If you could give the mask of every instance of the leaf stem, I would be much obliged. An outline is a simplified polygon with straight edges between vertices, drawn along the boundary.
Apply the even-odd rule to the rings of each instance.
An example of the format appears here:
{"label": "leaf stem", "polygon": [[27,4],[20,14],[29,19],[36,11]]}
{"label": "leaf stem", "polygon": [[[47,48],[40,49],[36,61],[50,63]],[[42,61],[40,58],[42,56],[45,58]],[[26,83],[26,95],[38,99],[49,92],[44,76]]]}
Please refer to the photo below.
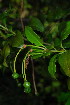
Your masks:
{"label": "leaf stem", "polygon": [[[25,73],[25,69],[26,69],[26,62],[25,63],[26,59],[30,51],[28,51],[22,62],[24,62],[22,63],[22,74],[23,74],[23,77],[25,82],[26,81],[26,73]],[[23,63],[24,63],[24,70],[23,70]],[[24,71],[24,72],[23,72]]]}
{"label": "leaf stem", "polygon": [[16,72],[16,70],[15,66],[16,60],[19,54],[23,48],[23,45],[16,55],[14,61],[14,72]]}
{"label": "leaf stem", "polygon": [[16,35],[16,33],[12,31],[11,31],[6,27],[4,27],[4,26],[0,24],[0,27],[7,31],[11,32],[12,34]]}
{"label": "leaf stem", "polygon": [[67,51],[65,50],[59,50],[61,51],[57,50],[50,50],[50,52],[59,52],[62,53]]}
{"label": "leaf stem", "polygon": [[34,72],[34,68],[33,59],[31,57],[32,67],[32,72],[33,82],[35,93],[36,96],[38,94],[36,86],[35,77]]}
{"label": "leaf stem", "polygon": [[24,74],[23,72],[24,76],[22,77],[24,77],[24,81],[26,81],[26,77],[25,68],[25,60],[23,60],[24,64]]}
{"label": "leaf stem", "polygon": [[[16,55],[14,62],[14,72],[16,72],[15,64],[16,62],[17,57],[21,51],[24,47],[22,46]],[[34,45],[26,45],[26,47],[33,47],[42,49],[46,51],[47,48],[42,47]],[[55,50],[50,50],[50,52],[59,52],[62,53],[67,51],[65,50],[59,50],[61,51]],[[27,57],[30,52],[30,50],[29,50],[23,60],[24,64],[24,68],[25,66],[25,61]],[[41,53],[36,53],[39,54],[43,54]],[[22,66],[22,68],[23,68],[23,67]]]}
{"label": "leaf stem", "polygon": [[24,77],[23,66],[23,60],[22,62],[22,73],[24,79]]}
{"label": "leaf stem", "polygon": [[42,49],[47,49],[45,46],[45,48],[40,46],[32,45],[25,45],[28,47],[34,47]]}

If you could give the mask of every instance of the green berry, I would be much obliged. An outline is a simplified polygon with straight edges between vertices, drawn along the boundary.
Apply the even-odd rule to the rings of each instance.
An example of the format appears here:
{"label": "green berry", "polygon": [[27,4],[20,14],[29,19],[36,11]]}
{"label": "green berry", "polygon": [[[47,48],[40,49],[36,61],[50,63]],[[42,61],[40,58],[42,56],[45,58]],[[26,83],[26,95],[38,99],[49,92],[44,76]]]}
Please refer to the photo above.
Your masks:
{"label": "green berry", "polygon": [[30,82],[26,81],[25,81],[23,85],[25,88],[29,88],[30,86]]}
{"label": "green berry", "polygon": [[19,77],[19,74],[14,72],[12,75],[13,78],[16,79]]}
{"label": "green berry", "polygon": [[28,88],[24,88],[24,92],[26,93],[30,93],[31,92],[31,88],[30,87]]}

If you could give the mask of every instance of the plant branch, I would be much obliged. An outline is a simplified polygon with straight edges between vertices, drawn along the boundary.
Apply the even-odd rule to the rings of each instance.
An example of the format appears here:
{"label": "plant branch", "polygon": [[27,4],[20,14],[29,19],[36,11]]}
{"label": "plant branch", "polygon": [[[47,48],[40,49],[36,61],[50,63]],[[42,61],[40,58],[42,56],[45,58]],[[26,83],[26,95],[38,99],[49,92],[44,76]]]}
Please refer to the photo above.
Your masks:
{"label": "plant branch", "polygon": [[34,69],[33,59],[31,57],[32,67],[32,71],[33,83],[35,91],[35,95],[37,95],[38,94],[35,81]]}

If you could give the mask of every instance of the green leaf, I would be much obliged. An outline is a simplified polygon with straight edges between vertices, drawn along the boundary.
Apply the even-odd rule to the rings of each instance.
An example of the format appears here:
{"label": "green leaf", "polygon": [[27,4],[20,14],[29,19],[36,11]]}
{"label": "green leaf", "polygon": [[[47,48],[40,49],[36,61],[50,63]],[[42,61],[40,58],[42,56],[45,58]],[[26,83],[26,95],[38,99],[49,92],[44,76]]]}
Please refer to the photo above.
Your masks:
{"label": "green leaf", "polygon": [[66,51],[66,52],[61,54],[58,59],[58,61],[65,74],[70,77],[70,50]]}
{"label": "green leaf", "polygon": [[43,57],[45,57],[51,55],[51,52],[47,51],[49,52],[45,52],[43,55]]}
{"label": "green leaf", "polygon": [[43,56],[43,54],[37,54],[32,56],[33,59],[37,59]]}
{"label": "green leaf", "polygon": [[67,38],[69,36],[70,32],[70,22],[69,20],[66,24],[66,28],[61,32],[61,39],[63,40]]}
{"label": "green leaf", "polygon": [[68,78],[67,82],[68,90],[70,90],[70,78]]}
{"label": "green leaf", "polygon": [[40,53],[44,52],[44,50],[39,48],[32,47],[32,52],[38,52],[36,53],[40,52],[38,53],[42,52]]}
{"label": "green leaf", "polygon": [[25,34],[28,40],[33,44],[33,43],[38,46],[44,46],[42,43],[42,41],[39,37],[33,30],[31,27],[27,26],[25,28]]}
{"label": "green leaf", "polygon": [[50,34],[52,34],[52,38],[55,38],[57,35],[58,31],[58,27],[59,23],[52,22],[50,25]]}
{"label": "green leaf", "polygon": [[70,48],[70,40],[65,40],[63,43],[63,47],[66,48]]}
{"label": "green leaf", "polygon": [[9,40],[11,41],[9,41],[12,46],[13,47],[17,47],[21,46],[24,42],[23,37],[20,31],[17,31],[17,32],[16,36],[13,37]]}
{"label": "green leaf", "polygon": [[68,98],[69,96],[70,98],[70,92],[61,92],[59,96],[58,97],[58,101],[61,102],[66,102]]}
{"label": "green leaf", "polygon": [[37,51],[36,49],[32,49],[34,50],[29,54],[31,55],[33,59],[36,59],[42,56],[43,56],[43,54],[41,50],[39,50]]}
{"label": "green leaf", "polygon": [[42,50],[44,49],[36,48],[32,47],[32,52],[30,52],[30,54],[32,57],[32,58],[36,59],[36,58],[49,56],[51,53],[48,51]]}
{"label": "green leaf", "polygon": [[38,18],[34,17],[32,17],[30,22],[29,25],[35,30],[42,32],[44,31],[44,27],[40,20]]}
{"label": "green leaf", "polygon": [[54,41],[54,47],[58,48],[62,46],[61,45],[62,41],[58,38],[57,37]]}
{"label": "green leaf", "polygon": [[7,59],[4,59],[3,64],[5,67],[8,67],[6,60]]}
{"label": "green leaf", "polygon": [[0,31],[0,37],[4,38],[5,39],[6,39],[6,35],[2,33],[4,32]]}
{"label": "green leaf", "polygon": [[3,56],[6,60],[6,58],[10,53],[10,49],[9,45],[5,45],[7,46],[4,46],[2,53]]}
{"label": "green leaf", "polygon": [[7,57],[10,53],[10,49],[9,45],[5,45],[2,51],[2,55],[4,58],[3,65],[6,67],[8,67],[6,60]]}
{"label": "green leaf", "polygon": [[13,34],[7,34],[6,36],[7,38],[13,36]]}
{"label": "green leaf", "polygon": [[57,55],[54,55],[51,59],[49,63],[48,70],[52,77],[55,78],[57,77],[55,77],[56,67],[56,63],[55,65]]}
{"label": "green leaf", "polygon": [[70,105],[70,96],[65,104],[66,105]]}
{"label": "green leaf", "polygon": [[66,11],[64,9],[57,7],[54,12],[54,18],[57,19],[63,18],[66,14]]}

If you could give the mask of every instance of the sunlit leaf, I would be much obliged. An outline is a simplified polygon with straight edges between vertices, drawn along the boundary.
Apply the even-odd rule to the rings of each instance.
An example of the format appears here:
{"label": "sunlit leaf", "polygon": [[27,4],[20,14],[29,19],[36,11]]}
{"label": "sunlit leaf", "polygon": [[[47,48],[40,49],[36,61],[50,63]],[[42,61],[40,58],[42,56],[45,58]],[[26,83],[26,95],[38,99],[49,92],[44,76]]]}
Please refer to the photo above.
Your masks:
{"label": "sunlit leaf", "polygon": [[25,28],[25,34],[28,40],[33,44],[33,43],[38,46],[43,46],[42,41],[39,36],[35,33],[31,27],[27,26]]}

